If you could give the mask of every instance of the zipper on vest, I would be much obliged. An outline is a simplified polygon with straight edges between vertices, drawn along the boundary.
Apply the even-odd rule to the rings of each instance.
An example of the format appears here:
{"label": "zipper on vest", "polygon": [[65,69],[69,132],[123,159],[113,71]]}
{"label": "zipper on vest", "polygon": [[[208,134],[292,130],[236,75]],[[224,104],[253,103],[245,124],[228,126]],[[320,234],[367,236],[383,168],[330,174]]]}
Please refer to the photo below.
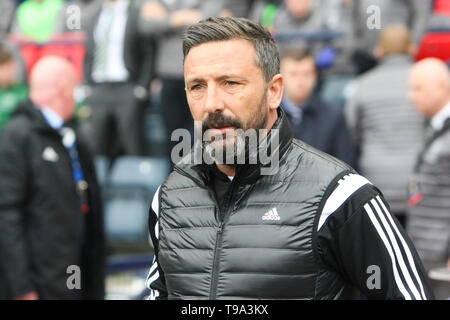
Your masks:
{"label": "zipper on vest", "polygon": [[215,204],[215,207],[218,212],[217,217],[220,222],[216,236],[216,241],[214,249],[213,260],[213,264],[211,278],[211,282],[209,296],[209,300],[215,300],[217,295],[218,275],[220,255],[220,252],[222,248],[223,235],[223,231],[225,224],[232,212],[235,208],[236,210],[237,204],[233,205],[234,191],[234,186],[236,185],[237,177],[232,181],[229,189],[226,196],[230,198],[227,200],[228,205],[225,211],[225,215],[222,216],[219,204],[214,194],[213,190],[209,187],[204,185],[198,180],[192,177],[181,170],[180,170],[175,167],[175,170],[179,173],[189,178],[202,188],[206,189],[209,193]]}
{"label": "zipper on vest", "polygon": [[223,238],[222,236],[223,232],[224,222],[222,221],[219,226],[216,237],[216,242],[214,252],[213,263],[211,283],[209,299],[214,300],[216,299],[217,292],[218,278],[218,268],[220,256],[219,252],[221,251],[222,242]]}
{"label": "zipper on vest", "polygon": [[219,211],[218,216],[220,220],[219,226],[216,237],[216,241],[214,251],[213,263],[211,283],[209,298],[211,300],[215,300],[217,295],[217,291],[219,271],[220,253],[222,249],[223,234],[223,230],[226,222],[234,209],[234,205],[232,205],[232,201],[234,197],[234,187],[236,183],[236,180],[233,180],[229,189],[226,196],[228,197],[227,206],[225,211],[225,215],[222,216],[220,210],[220,206],[217,207]]}

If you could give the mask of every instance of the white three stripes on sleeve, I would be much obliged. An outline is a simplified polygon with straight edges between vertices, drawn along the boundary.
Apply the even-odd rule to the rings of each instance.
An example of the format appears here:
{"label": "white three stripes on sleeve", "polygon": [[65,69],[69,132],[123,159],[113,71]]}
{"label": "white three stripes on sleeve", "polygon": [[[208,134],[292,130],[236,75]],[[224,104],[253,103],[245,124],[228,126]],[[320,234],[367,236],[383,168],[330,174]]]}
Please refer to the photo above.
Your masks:
{"label": "white three stripes on sleeve", "polygon": [[159,274],[158,267],[156,260],[156,257],[154,257],[152,265],[149,271],[149,273],[147,277],[146,284],[147,288],[151,290],[150,291],[149,300],[154,300],[159,296],[159,292],[158,290],[154,290],[150,287],[152,283],[158,279],[159,278]]}
{"label": "white three stripes on sleeve", "polygon": [[393,220],[391,215],[384,204],[381,200],[379,196],[377,196],[377,200],[381,205],[395,231],[398,235],[408,259],[409,264],[411,267],[413,272],[416,279],[419,284],[421,290],[421,294],[424,299],[427,299],[423,288],[423,285],[418,274],[411,251],[409,247],[406,243],[404,239],[401,235],[396,225]]}
{"label": "white three stripes on sleeve", "polygon": [[[158,218],[159,212],[159,198],[160,186],[159,186],[153,198],[152,202],[151,207],[153,211],[156,215]],[[155,225],[155,236],[158,240],[159,238],[159,234],[158,221],[157,219],[157,223]]]}
{"label": "white three stripes on sleeve", "polygon": [[[152,283],[158,279],[159,277],[158,265],[156,260],[156,256],[154,256],[152,265],[149,271],[149,273],[147,277],[146,284],[147,288],[151,290],[150,291],[149,300],[154,300],[159,296],[159,292],[158,290],[154,290],[150,287]],[[158,218],[159,212],[159,194],[160,188],[159,186],[153,198],[151,206],[152,210],[156,215]],[[159,233],[158,220],[155,225],[155,236],[158,240],[159,238]]]}
{"label": "white three stripes on sleeve", "polygon": [[[394,276],[397,285],[400,291],[407,300],[411,300],[413,295],[414,299],[427,299],[419,276],[410,249],[398,229],[392,217],[380,197],[378,196],[364,205],[364,208],[382,241],[386,248],[391,259]],[[348,174],[338,181],[338,185],[325,202],[318,224],[318,231],[322,227],[328,218],[348,199],[358,190],[366,184],[371,184],[369,180],[357,174]],[[404,258],[396,237],[397,235],[407,259]],[[412,271],[413,276],[420,288],[420,292],[411,275],[410,270]],[[373,211],[369,203],[374,207]],[[401,268],[399,273],[398,265]],[[403,283],[402,276],[405,281]],[[383,226],[386,231],[383,230]]]}
{"label": "white three stripes on sleeve", "polygon": [[[370,202],[375,210],[375,214],[374,212],[368,203],[363,206],[376,230],[383,242],[388,252],[391,259],[395,281],[401,293],[402,293],[406,300],[411,300],[412,298],[408,291],[409,290],[416,300],[425,300],[427,299],[412,256],[411,252],[409,248],[394,222],[390,214],[379,196],[372,200]],[[404,258],[397,240],[396,235],[400,241],[405,252],[407,257],[407,262]],[[412,270],[414,276],[420,287],[420,293],[412,278],[409,269]],[[402,275],[406,282],[405,284],[400,276]],[[400,266],[401,274],[399,273],[398,266]],[[382,229],[381,225],[383,226],[386,232]],[[378,221],[377,217],[380,219],[381,223]]]}
{"label": "white three stripes on sleeve", "polygon": [[321,214],[318,225],[318,229],[319,231],[329,216],[331,216],[351,195],[363,186],[367,184],[371,184],[369,180],[359,175],[355,174],[350,174],[345,176],[338,182],[338,186],[336,188],[331,194],[326,201]]}

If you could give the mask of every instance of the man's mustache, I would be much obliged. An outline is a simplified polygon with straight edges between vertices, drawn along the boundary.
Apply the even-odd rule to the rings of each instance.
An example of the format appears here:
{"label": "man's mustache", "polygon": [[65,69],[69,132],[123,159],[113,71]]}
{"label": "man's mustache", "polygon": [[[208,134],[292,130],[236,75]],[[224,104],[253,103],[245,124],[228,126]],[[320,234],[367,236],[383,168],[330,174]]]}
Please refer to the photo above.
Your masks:
{"label": "man's mustache", "polygon": [[211,113],[213,114],[209,114],[207,118],[203,121],[202,126],[202,133],[206,132],[206,130],[216,128],[230,127],[234,127],[237,129],[242,128],[242,124],[237,119],[230,117],[225,116],[221,113]]}

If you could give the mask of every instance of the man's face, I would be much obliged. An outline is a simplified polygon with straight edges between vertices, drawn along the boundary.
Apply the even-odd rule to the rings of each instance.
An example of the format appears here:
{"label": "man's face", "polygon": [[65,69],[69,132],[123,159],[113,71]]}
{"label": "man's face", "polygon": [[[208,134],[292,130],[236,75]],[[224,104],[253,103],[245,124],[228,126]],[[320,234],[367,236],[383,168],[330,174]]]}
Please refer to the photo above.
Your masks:
{"label": "man's face", "polygon": [[65,121],[71,119],[74,115],[76,109],[76,105],[74,97],[74,91],[77,85],[77,80],[74,73],[70,73],[65,76],[65,80],[60,83],[59,97],[63,103],[62,102],[60,113]]}
{"label": "man's face", "polygon": [[409,97],[414,104],[417,110],[421,113],[431,118],[435,113],[439,106],[439,104],[437,96],[438,92],[436,92],[437,89],[432,81],[427,81],[427,78],[425,78],[419,73],[413,71],[409,79],[410,85]]}
{"label": "man's face", "polygon": [[[188,103],[194,120],[202,122],[202,134],[207,130],[210,136],[214,137],[223,138],[222,147],[232,144],[232,149],[236,149],[236,138],[234,134],[236,129],[248,130],[266,128],[269,109],[266,98],[266,84],[261,70],[256,64],[256,53],[251,42],[241,39],[204,43],[191,49],[186,57],[184,67],[184,73]],[[225,137],[232,137],[226,141]]]}
{"label": "man's face", "polygon": [[305,17],[311,12],[312,8],[312,1],[314,0],[285,0],[285,5],[286,7],[295,18],[301,19]]}
{"label": "man's face", "polygon": [[309,99],[316,84],[317,78],[315,67],[315,63],[313,59],[308,57],[299,61],[289,58],[282,59],[281,68],[281,72],[285,81],[285,93],[289,99],[298,104],[302,103]]}

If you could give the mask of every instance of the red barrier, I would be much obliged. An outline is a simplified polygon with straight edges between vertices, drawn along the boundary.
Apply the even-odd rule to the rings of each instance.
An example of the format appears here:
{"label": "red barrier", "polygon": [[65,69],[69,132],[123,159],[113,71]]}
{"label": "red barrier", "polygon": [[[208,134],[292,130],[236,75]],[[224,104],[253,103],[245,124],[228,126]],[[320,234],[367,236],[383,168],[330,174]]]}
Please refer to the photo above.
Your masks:
{"label": "red barrier", "polygon": [[29,75],[35,63],[41,58],[45,56],[54,55],[62,57],[70,61],[73,65],[76,71],[78,79],[81,81],[83,77],[83,64],[85,53],[85,43],[86,37],[84,33],[72,33],[65,33],[54,36],[49,42],[42,44],[23,38],[15,36],[8,37],[9,41],[19,47],[20,50],[27,67],[27,74]]}

